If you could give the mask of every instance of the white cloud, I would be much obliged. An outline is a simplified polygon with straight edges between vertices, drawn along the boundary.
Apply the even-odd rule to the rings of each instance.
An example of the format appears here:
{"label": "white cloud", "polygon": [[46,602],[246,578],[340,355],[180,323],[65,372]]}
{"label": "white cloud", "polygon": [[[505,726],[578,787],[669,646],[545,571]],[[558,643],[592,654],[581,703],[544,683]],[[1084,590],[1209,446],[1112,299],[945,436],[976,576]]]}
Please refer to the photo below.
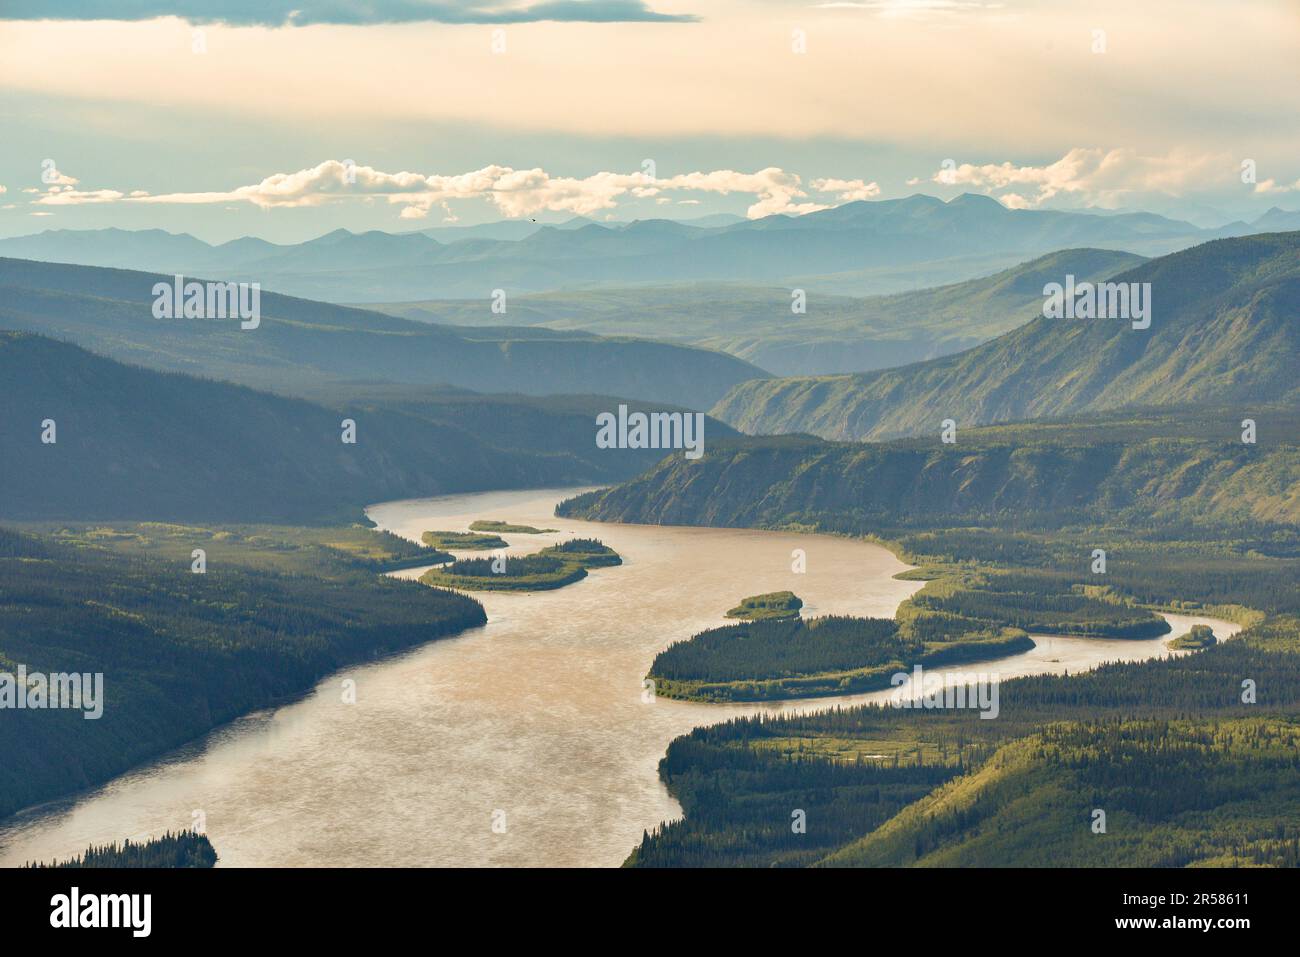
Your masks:
{"label": "white cloud", "polygon": [[[599,172],[583,178],[553,176],[540,168],[522,170],[496,165],[456,175],[424,174],[406,171],[391,173],[332,159],[310,169],[274,174],[257,183],[230,190],[155,194],[138,191],[53,189],[34,202],[44,205],[70,205],[124,201],[153,204],[216,204],[242,201],[267,209],[281,207],[311,207],[351,198],[378,199],[401,206],[400,219],[422,219],[436,206],[450,216],[449,200],[486,200],[506,217],[519,217],[545,210],[586,216],[613,209],[626,197],[659,199],[663,193],[692,192],[751,195],[755,198],[747,213],[752,219],[777,213],[799,214],[827,208],[824,204],[808,202],[799,176],[772,166],[750,174],[731,170],[688,173],[661,179],[641,173]],[[831,190],[878,191],[878,186],[860,181],[826,180]]]}
{"label": "white cloud", "polygon": [[1270,178],[1259,182],[1255,186],[1254,192],[1260,194],[1273,194],[1286,193],[1300,191],[1300,179],[1290,185],[1278,184],[1274,179]]}
{"label": "white cloud", "polygon": [[810,181],[811,188],[817,191],[838,194],[839,202],[847,202],[872,199],[879,195],[881,190],[877,182],[867,183],[860,179],[847,180],[841,179],[827,179],[823,178]]}
{"label": "white cloud", "polygon": [[42,181],[53,188],[62,187],[71,187],[76,185],[80,182],[77,178],[67,175],[53,167],[53,160],[46,160],[46,164],[51,164],[48,169],[44,169],[41,177]]}
{"label": "white cloud", "polygon": [[68,187],[55,187],[32,202],[39,205],[78,205],[108,203],[118,201],[124,197],[124,193],[114,190],[107,189],[95,190],[78,190]]}
{"label": "white cloud", "polygon": [[1156,193],[1175,197],[1227,187],[1238,177],[1238,161],[1225,154],[1209,154],[1175,151],[1163,156],[1145,156],[1132,149],[1073,148],[1056,162],[1043,166],[1018,166],[1009,162],[979,165],[961,164],[952,169],[941,169],[930,178],[936,184],[974,187],[990,193],[1016,186],[1022,190],[999,198],[1023,205],[1012,208],[1035,207],[1055,198],[1069,198],[1081,204],[1111,208],[1140,199],[1142,194]]}

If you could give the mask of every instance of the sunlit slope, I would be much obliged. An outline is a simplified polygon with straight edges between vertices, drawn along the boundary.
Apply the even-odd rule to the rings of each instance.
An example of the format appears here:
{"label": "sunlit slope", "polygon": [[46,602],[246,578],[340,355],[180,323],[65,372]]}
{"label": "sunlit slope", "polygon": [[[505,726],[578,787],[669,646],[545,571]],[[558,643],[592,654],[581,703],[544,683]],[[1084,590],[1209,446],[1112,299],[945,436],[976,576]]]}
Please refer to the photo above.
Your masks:
{"label": "sunlit slope", "polygon": [[1300,810],[1297,755],[1300,727],[1293,719],[1242,719],[1216,722],[1142,721],[1061,724],[1005,745],[976,771],[953,780],[902,811],[868,835],[828,856],[822,863],[831,866],[923,866],[1160,867],[1202,865],[1236,866],[1276,862],[1277,855],[1294,855],[1293,841],[1277,841],[1279,818],[1294,820]]}
{"label": "sunlit slope", "polygon": [[607,521],[726,526],[810,526],[832,531],[897,526],[951,525],[960,521],[1082,521],[1094,524],[1104,517],[1193,522],[1247,521],[1300,523],[1300,420],[1294,412],[1261,409],[1257,414],[1257,443],[1243,444],[1235,411],[1220,409],[1101,415],[1063,422],[1025,423],[968,430],[951,446],[933,438],[864,444],[827,442],[803,435],[714,442],[698,462],[669,455],[648,472],[617,486],[568,502],[567,513]]}
{"label": "sunlit slope", "polygon": [[1300,232],[1216,241],[1145,263],[1116,277],[1116,281],[1150,284],[1152,315],[1149,329],[1134,329],[1126,319],[1051,319],[1040,316],[1020,328],[960,354],[864,375],[784,378],[740,384],[714,407],[714,415],[744,431],[754,433],[809,432],[830,438],[855,439],[936,433],[946,418],[961,426],[1117,408],[1126,405],[1239,404],[1245,417],[1254,404],[1300,400]]}

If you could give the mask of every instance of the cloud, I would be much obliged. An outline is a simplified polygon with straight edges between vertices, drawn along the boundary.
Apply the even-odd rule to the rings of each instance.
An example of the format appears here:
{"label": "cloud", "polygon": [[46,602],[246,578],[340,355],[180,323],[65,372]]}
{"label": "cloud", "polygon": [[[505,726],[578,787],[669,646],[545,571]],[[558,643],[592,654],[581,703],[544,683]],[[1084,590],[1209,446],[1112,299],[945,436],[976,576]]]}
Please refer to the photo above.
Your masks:
{"label": "cloud", "polygon": [[203,0],[82,0],[54,5],[45,0],[7,0],[0,12],[0,20],[85,20],[140,21],[172,16],[197,24],[280,27],[324,24],[359,25],[429,22],[452,24],[508,24],[546,21],[612,23],[617,22],[695,22],[700,18],[689,14],[662,14],[648,8],[643,0],[547,0],[533,4],[508,0],[469,0],[465,2],[443,2],[439,0],[372,0],[364,3],[335,0],[229,0],[208,3]]}
{"label": "cloud", "polygon": [[37,205],[64,205],[68,206],[117,202],[125,196],[122,192],[108,189],[96,190],[76,190],[70,187],[59,188],[55,187],[32,202]]}
{"label": "cloud", "polygon": [[77,178],[64,174],[52,165],[53,161],[47,159],[46,163],[51,164],[42,170],[41,181],[52,187],[71,187],[76,185],[80,182]]}
{"label": "cloud", "polygon": [[963,164],[938,170],[930,179],[940,185],[976,187],[990,193],[1016,186],[1018,190],[999,197],[1012,208],[1036,207],[1055,198],[1069,198],[1086,205],[1114,208],[1150,193],[1179,196],[1226,187],[1237,180],[1239,165],[1230,155],[1174,151],[1164,156],[1145,156],[1132,149],[1073,148],[1056,162],[1043,166],[1018,166],[1009,162],[979,165]]}
{"label": "cloud", "polygon": [[[747,194],[755,198],[747,213],[753,219],[778,213],[796,215],[829,207],[809,201],[798,175],[773,167],[750,173],[727,170],[688,173],[659,179],[643,173],[599,172],[586,177],[555,177],[540,168],[520,170],[498,165],[453,175],[382,171],[350,161],[329,160],[311,168],[268,176],[262,181],[230,190],[152,194],[138,190],[127,194],[113,189],[77,190],[67,187],[53,187],[33,202],[43,205],[69,205],[118,202],[152,204],[199,205],[246,202],[265,209],[285,207],[313,207],[342,200],[362,198],[401,206],[400,219],[422,219],[437,207],[450,216],[449,201],[478,200],[489,202],[505,217],[518,217],[544,211],[589,215],[616,208],[623,198],[657,199],[666,193]],[[868,190],[877,186],[859,181],[826,180],[836,189]]]}
{"label": "cloud", "polygon": [[837,179],[817,179],[810,182],[811,188],[819,192],[837,193],[840,202],[847,202],[871,199],[879,195],[881,190],[877,182],[867,183],[860,179],[849,180]]}
{"label": "cloud", "polygon": [[1259,182],[1255,185],[1254,192],[1258,194],[1276,194],[1300,191],[1300,179],[1290,185],[1278,184],[1274,179],[1270,178]]}

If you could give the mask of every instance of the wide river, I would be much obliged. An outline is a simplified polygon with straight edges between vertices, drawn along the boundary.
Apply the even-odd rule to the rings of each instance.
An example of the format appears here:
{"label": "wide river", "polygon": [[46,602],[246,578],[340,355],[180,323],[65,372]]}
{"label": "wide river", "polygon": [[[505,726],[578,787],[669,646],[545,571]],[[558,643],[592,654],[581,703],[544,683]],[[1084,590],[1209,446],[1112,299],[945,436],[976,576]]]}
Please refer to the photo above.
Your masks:
{"label": "wide river", "polygon": [[[643,677],[658,650],[724,620],[723,612],[747,595],[790,588],[804,599],[806,616],[836,613],[887,617],[921,584],[892,578],[907,567],[879,545],[837,537],[761,531],[600,524],[554,518],[553,505],[575,489],[472,494],[380,504],[367,510],[376,524],[412,540],[428,529],[465,529],[474,519],[497,519],[559,530],[555,535],[506,535],[514,555],[578,534],[599,537],[623,555],[623,566],[593,571],[585,581],[554,591],[529,594],[478,593],[490,621],[483,627],[329,677],[299,701],[240,720],[181,750],[75,798],[26,811],[0,828],[0,866],[72,856],[90,845],[160,834],[202,821],[225,866],[515,865],[616,866],[650,828],[681,813],[657,777],[657,763],[671,740],[695,727],[758,711],[811,710],[886,698],[895,692],[757,706],[707,705],[658,700],[643,694]],[[1204,621],[1222,638],[1239,630],[1225,621],[1169,615],[1174,634],[1146,642],[1044,637],[1030,653],[963,668],[1009,676],[1088,669],[1103,661],[1143,659],[1168,653],[1164,641]],[[796,548],[806,554],[806,572],[791,571]],[[347,680],[355,683],[355,703],[344,702]]]}

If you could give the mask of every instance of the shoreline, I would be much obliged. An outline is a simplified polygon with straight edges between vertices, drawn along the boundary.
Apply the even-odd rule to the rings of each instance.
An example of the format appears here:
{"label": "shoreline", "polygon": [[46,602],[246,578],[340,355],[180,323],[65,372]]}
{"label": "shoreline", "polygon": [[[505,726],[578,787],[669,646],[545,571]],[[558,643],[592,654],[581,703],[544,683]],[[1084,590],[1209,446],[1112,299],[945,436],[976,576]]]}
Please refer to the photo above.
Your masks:
{"label": "shoreline", "polygon": [[[183,764],[196,755],[205,755],[230,739],[243,737],[246,729],[252,731],[271,724],[271,719],[277,716],[281,709],[312,699],[314,691],[336,671],[319,679],[313,686],[304,688],[302,692],[287,699],[269,703],[265,706],[236,717],[221,725],[213,727],[203,734],[182,744],[155,755],[151,760],[135,765],[92,787],[81,791],[65,794],[35,805],[29,805],[0,821],[0,828],[13,829],[13,837],[17,837],[30,823],[38,821],[46,814],[64,813],[82,805],[95,795],[105,793],[116,794],[119,785],[148,778],[154,769],[173,764]],[[772,699],[750,702],[711,702],[705,703],[663,699],[663,703],[678,717],[670,719],[674,724],[679,725],[685,720],[689,720],[692,727],[701,727],[724,722],[731,716],[724,712],[715,712],[711,705],[717,703],[729,705],[733,712],[743,714],[793,712],[819,712],[832,709],[872,703],[872,698],[879,698],[880,692],[865,694],[852,693],[836,694],[814,697],[803,697]],[[364,664],[384,664],[409,658],[417,661],[434,647],[446,643],[442,640],[459,637],[470,641],[476,628],[472,627],[454,632],[426,642],[396,650],[380,659],[363,659]],[[641,787],[653,780],[655,789],[668,794],[664,784],[655,771],[654,766],[663,755],[667,746],[681,734],[669,731],[658,745],[652,762],[648,761],[643,772],[638,769],[637,776],[648,771],[649,779]],[[498,607],[507,610],[504,618],[497,612],[489,612],[489,623],[496,622],[499,628],[502,621],[518,617],[524,608],[532,606],[532,599],[519,605],[516,596],[502,595],[499,597],[507,603]],[[906,580],[900,577],[917,567],[909,564],[892,549],[885,549],[893,560],[882,572],[881,582],[887,579]],[[1053,658],[1041,655],[1028,663],[1037,674],[1055,667]],[[680,806],[673,800],[674,810],[664,809],[667,813],[654,819],[661,823],[682,816]],[[437,499],[402,500],[427,504],[438,499],[455,499],[464,504],[466,496],[439,496]],[[833,535],[836,539],[882,545],[860,536]],[[496,654],[481,641],[473,641],[473,646],[478,649],[478,654]],[[541,491],[555,493],[556,499],[573,493],[567,489],[549,489]],[[682,526],[682,528],[710,532],[727,531],[704,526]],[[775,529],[733,529],[739,532],[782,532]],[[593,529],[599,526],[628,525],[632,523],[593,523],[586,526]],[[672,635],[664,635],[659,650],[673,641]],[[631,567],[647,567],[637,561],[639,555],[634,553]],[[627,846],[619,841],[620,858],[626,855]],[[665,526],[642,525],[638,527],[648,530],[661,529]],[[1063,648],[1067,652],[1075,646],[1066,638]],[[213,836],[218,844],[222,844],[222,833],[218,830]],[[438,661],[447,660],[443,654],[435,654],[430,660]],[[895,613],[899,604],[907,598],[903,596],[893,606]],[[611,856],[607,851],[597,859],[602,861]],[[701,708],[700,712],[682,711],[678,709]],[[520,542],[520,547],[531,546],[531,535],[527,544]],[[1056,649],[1048,649],[1048,655],[1057,654]],[[33,842],[34,847],[41,848],[41,842]],[[471,855],[465,859],[471,864],[474,860]],[[147,816],[140,816],[136,821],[147,820]],[[240,866],[237,858],[229,863]],[[490,597],[496,602],[497,596],[484,596],[485,600]],[[15,824],[21,819],[23,823],[15,829]],[[476,501],[472,507],[481,510]],[[908,566],[898,570],[899,563]],[[783,547],[788,548],[791,543],[787,541]],[[578,585],[574,588],[586,588],[586,585]],[[994,660],[1007,661],[1007,657]],[[1074,668],[1072,664],[1069,669],[1073,674]],[[1094,639],[1078,639],[1082,641],[1091,641]],[[703,709],[707,709],[710,714],[705,714]],[[642,537],[642,541],[653,541]],[[479,639],[489,636],[479,635]],[[247,846],[242,851],[247,854]],[[754,538],[755,543],[762,539]],[[744,546],[746,552],[750,546]],[[648,657],[653,658],[654,651]],[[470,505],[463,505],[468,509]]]}

